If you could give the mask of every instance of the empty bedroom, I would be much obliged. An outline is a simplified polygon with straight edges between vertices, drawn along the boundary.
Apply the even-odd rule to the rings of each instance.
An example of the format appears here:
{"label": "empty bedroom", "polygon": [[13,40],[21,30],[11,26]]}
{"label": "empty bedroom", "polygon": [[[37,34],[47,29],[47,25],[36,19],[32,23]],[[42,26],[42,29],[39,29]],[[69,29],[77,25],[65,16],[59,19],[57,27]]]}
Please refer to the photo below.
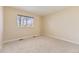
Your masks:
{"label": "empty bedroom", "polygon": [[79,53],[79,7],[77,6],[0,6],[0,52],[3,53]]}

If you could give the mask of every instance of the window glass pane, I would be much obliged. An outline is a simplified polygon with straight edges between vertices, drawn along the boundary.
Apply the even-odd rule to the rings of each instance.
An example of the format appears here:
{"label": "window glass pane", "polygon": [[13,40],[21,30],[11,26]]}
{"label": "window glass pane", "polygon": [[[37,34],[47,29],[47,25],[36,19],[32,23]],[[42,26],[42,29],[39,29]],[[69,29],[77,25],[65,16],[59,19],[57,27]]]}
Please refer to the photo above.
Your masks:
{"label": "window glass pane", "polygon": [[26,18],[21,16],[21,26],[25,25],[24,24],[24,19]]}
{"label": "window glass pane", "polygon": [[33,18],[28,17],[27,22],[27,26],[32,26]]}
{"label": "window glass pane", "polygon": [[17,26],[20,26],[21,25],[21,21],[20,16],[17,16]]}
{"label": "window glass pane", "polygon": [[24,17],[24,26],[27,25],[27,19],[28,18]]}

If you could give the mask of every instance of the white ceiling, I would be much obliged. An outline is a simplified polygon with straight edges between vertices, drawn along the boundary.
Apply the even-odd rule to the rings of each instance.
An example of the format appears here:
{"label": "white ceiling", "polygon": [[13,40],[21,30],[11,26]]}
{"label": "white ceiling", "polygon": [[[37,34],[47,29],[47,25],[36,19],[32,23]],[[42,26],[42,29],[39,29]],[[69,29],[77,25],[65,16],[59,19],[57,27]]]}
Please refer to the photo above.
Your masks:
{"label": "white ceiling", "polygon": [[15,8],[19,9],[24,10],[37,15],[44,16],[49,14],[54,13],[58,11],[62,10],[67,7],[63,6],[16,6]]}

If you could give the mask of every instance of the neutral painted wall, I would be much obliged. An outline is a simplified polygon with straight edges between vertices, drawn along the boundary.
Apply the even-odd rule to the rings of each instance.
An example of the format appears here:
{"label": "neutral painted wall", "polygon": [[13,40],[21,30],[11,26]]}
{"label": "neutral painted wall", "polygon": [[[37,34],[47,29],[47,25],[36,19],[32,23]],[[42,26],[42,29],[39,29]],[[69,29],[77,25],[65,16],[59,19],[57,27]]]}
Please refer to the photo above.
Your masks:
{"label": "neutral painted wall", "polygon": [[43,34],[48,36],[53,37],[64,40],[79,44],[79,7],[69,7],[66,9],[51,15],[44,17],[43,22],[43,26],[44,24],[43,29]]}
{"label": "neutral painted wall", "polygon": [[[10,41],[18,38],[31,36],[34,35],[40,35],[40,22],[41,20],[39,16],[36,16],[32,14],[25,11],[16,9],[9,7],[4,7],[4,40],[3,41],[5,42],[10,40]],[[33,16],[34,17],[33,26],[34,27],[25,27],[19,28],[17,27],[16,18],[18,14],[28,16]]]}
{"label": "neutral painted wall", "polygon": [[3,33],[3,7],[0,7],[0,50],[2,46],[2,45]]}

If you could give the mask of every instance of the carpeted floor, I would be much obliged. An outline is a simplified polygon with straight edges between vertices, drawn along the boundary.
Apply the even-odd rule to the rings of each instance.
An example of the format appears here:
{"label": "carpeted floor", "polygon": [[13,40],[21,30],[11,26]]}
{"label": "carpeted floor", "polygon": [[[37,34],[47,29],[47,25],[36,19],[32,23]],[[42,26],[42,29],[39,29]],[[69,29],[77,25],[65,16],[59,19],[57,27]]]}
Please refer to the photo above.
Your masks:
{"label": "carpeted floor", "polygon": [[68,42],[65,41],[52,38],[50,38],[43,36],[39,36],[41,37],[38,37],[30,39],[23,39],[25,40],[16,41],[4,44],[3,47],[2,52],[5,53],[30,53],[28,52],[33,53],[72,53],[79,52],[79,45]]}

